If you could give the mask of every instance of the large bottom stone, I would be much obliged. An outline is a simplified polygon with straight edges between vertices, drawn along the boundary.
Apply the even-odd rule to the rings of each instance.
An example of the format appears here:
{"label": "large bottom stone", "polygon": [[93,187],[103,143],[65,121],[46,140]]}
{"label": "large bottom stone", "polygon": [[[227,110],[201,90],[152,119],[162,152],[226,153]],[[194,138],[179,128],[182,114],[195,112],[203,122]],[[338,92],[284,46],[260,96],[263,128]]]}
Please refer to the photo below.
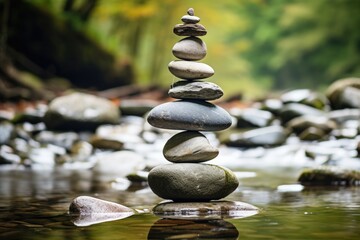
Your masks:
{"label": "large bottom stone", "polygon": [[174,219],[208,220],[220,219],[233,218],[242,218],[254,215],[260,212],[258,208],[250,204],[242,202],[232,201],[221,201],[199,202],[184,202],[180,203],[169,201],[158,204],[154,207],[152,211],[156,215],[160,217]]}
{"label": "large bottom stone", "polygon": [[148,178],[148,182],[150,187],[155,194],[162,198],[181,202],[200,201],[207,201],[220,199],[225,197],[234,191],[237,187],[239,183],[234,173],[227,169],[216,165],[191,163],[178,163],[176,164],[169,164],[157,166],[150,171]]}

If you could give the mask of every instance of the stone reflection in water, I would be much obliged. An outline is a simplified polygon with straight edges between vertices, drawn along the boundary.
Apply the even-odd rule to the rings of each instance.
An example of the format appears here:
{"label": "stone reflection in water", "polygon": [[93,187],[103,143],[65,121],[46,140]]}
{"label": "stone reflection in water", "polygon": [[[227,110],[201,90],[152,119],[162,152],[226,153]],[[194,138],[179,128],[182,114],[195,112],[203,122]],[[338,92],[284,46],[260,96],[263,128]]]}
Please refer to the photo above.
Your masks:
{"label": "stone reflection in water", "polygon": [[148,240],[165,239],[228,239],[226,240],[234,239],[238,239],[239,233],[236,227],[231,223],[224,220],[212,220],[208,221],[202,220],[203,221],[187,220],[165,219],[160,219],[152,225],[149,231],[148,236]]}

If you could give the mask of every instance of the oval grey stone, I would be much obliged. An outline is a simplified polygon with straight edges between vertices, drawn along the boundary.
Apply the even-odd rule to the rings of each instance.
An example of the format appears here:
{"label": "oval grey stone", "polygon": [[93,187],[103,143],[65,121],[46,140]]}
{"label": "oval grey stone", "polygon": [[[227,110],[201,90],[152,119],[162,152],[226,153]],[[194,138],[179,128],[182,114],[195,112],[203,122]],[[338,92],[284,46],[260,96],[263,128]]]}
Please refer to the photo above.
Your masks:
{"label": "oval grey stone", "polygon": [[176,202],[166,201],[155,206],[152,211],[156,215],[160,217],[174,219],[188,219],[199,220],[203,219],[210,220],[218,219],[235,218],[242,218],[254,215],[260,212],[258,208],[250,204],[242,202],[236,201],[222,201],[200,202]]}
{"label": "oval grey stone", "polygon": [[208,140],[204,135],[199,132],[195,131],[186,131],[176,134],[169,139],[165,145],[163,151],[164,157],[171,162],[177,163],[192,162],[202,162],[210,160],[214,158],[218,155],[219,151],[215,147],[211,146]]}
{"label": "oval grey stone", "polygon": [[223,95],[223,91],[219,86],[215,84],[210,82],[196,81],[176,81],[171,87],[168,93],[170,97],[176,98],[179,99],[194,99],[209,100],[213,100],[221,98]]}
{"label": "oval grey stone", "polygon": [[178,101],[170,102],[159,105],[151,110],[148,115],[147,120],[149,124],[155,127],[167,129],[202,131],[218,131],[223,130],[231,126],[232,122],[232,118],[227,111],[220,107],[205,101],[195,100],[180,100]]}
{"label": "oval grey stone", "polygon": [[170,72],[175,76],[179,78],[186,79],[201,79],[208,78],[215,74],[213,68],[208,65],[204,63],[195,62],[191,61],[185,61],[179,60],[177,61],[171,61],[168,66]]}
{"label": "oval grey stone", "polygon": [[175,57],[185,60],[200,60],[204,58],[206,56],[207,50],[206,44],[199,38],[195,37],[188,37],[181,40],[174,45],[172,49],[172,52]]}
{"label": "oval grey stone", "polygon": [[191,23],[195,24],[199,22],[200,22],[200,18],[196,16],[186,15],[185,15],[181,18],[182,22],[187,23]]}
{"label": "oval grey stone", "polygon": [[149,186],[155,194],[162,198],[177,201],[207,201],[220,199],[225,197],[234,191],[237,187],[239,183],[234,173],[227,169],[216,165],[191,163],[178,163],[174,164],[160,165],[152,169],[149,174],[148,179]]}

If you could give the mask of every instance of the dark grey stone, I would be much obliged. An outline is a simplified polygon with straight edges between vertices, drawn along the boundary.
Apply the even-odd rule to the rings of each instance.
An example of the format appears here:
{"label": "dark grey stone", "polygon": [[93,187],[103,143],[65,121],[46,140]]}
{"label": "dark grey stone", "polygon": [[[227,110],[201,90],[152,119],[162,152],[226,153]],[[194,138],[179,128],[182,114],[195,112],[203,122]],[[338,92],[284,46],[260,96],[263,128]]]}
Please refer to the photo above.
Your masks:
{"label": "dark grey stone", "polygon": [[176,98],[179,99],[192,99],[209,100],[213,100],[218,99],[223,96],[223,91],[219,86],[215,84],[210,82],[196,81],[178,81],[172,85],[168,93],[170,97]]}
{"label": "dark grey stone", "polygon": [[239,183],[235,175],[229,170],[223,167],[208,164],[186,163],[179,163],[175,164],[160,165],[152,169],[149,174],[148,179],[149,186],[156,195],[165,199],[169,199],[182,202],[189,201],[207,201],[220,199],[225,197],[234,191],[237,187]]}
{"label": "dark grey stone", "polygon": [[230,115],[225,110],[220,107],[205,101],[187,100],[181,100],[179,101],[169,102],[160,105],[151,110],[147,118],[147,120],[152,126],[167,129],[184,130],[203,131],[218,131],[223,130],[231,126],[232,120]]}
{"label": "dark grey stone", "polygon": [[176,35],[181,36],[203,36],[207,34],[207,31],[204,26],[198,23],[194,24],[179,24],[175,25],[173,31]]}

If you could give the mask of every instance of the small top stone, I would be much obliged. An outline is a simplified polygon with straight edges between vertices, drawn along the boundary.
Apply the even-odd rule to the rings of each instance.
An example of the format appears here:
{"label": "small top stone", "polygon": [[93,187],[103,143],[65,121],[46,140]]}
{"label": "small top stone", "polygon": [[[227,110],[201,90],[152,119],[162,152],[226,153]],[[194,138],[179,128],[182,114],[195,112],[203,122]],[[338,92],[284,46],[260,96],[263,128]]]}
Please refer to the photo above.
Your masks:
{"label": "small top stone", "polygon": [[194,9],[193,8],[189,8],[187,11],[188,15],[193,16],[194,16]]}

